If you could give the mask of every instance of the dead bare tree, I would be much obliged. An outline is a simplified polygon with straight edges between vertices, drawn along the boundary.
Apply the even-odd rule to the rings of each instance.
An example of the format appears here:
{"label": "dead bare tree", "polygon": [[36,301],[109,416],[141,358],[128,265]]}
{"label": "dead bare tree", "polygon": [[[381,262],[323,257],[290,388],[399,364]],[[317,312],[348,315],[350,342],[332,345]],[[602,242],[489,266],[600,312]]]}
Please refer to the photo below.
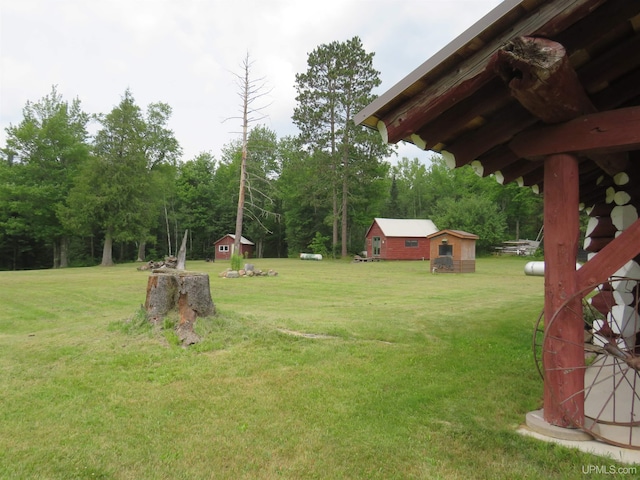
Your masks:
{"label": "dead bare tree", "polygon": [[235,237],[234,241],[233,252],[240,253],[241,240],[245,207],[245,192],[247,184],[247,144],[249,125],[268,117],[263,112],[269,105],[256,105],[257,101],[262,99],[272,91],[268,90],[264,78],[253,79],[251,75],[251,71],[253,64],[250,58],[248,51],[242,63],[242,74],[234,74],[238,88],[238,95],[241,100],[241,109],[242,115],[225,119],[225,121],[231,119],[240,119],[242,123],[242,151],[238,201],[236,218]]}

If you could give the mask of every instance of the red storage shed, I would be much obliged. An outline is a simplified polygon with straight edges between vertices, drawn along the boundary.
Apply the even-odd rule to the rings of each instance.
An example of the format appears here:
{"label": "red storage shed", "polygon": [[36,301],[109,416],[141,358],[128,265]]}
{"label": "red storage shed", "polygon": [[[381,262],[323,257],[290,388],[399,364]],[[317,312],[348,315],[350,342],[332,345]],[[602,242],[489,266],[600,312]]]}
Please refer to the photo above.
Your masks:
{"label": "red storage shed", "polygon": [[366,245],[367,257],[376,259],[391,260],[429,260],[430,251],[428,235],[439,231],[434,223],[427,219],[401,219],[375,218],[366,235]]}
{"label": "red storage shed", "polygon": [[[235,239],[235,234],[228,234],[215,242],[215,260],[229,260],[233,251],[233,247]],[[242,236],[240,244],[241,253],[244,258],[252,258],[255,244]]]}

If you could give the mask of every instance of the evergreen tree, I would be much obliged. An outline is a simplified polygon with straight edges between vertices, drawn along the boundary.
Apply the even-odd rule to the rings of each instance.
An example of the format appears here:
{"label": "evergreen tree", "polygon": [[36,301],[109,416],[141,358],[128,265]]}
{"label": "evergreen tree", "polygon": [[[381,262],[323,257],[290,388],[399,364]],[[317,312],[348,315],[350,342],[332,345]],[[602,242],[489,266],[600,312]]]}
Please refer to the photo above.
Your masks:
{"label": "evergreen tree", "polygon": [[[159,147],[159,131],[152,129],[165,122],[147,122],[128,89],[118,105],[108,114],[100,119],[102,126],[96,136],[93,157],[80,172],[69,197],[65,214],[68,225],[74,227],[78,232],[87,231],[97,226],[104,236],[103,251],[101,265],[108,266],[113,264],[113,241],[129,242],[138,241],[147,235],[151,224],[158,219],[158,187],[163,184],[158,175],[150,175],[150,171],[158,168],[169,154],[161,152],[175,151],[177,144],[169,148]],[[150,113],[155,114],[152,107]]]}
{"label": "evergreen tree", "polygon": [[[299,129],[302,143],[318,158],[326,159],[324,167],[320,172],[322,176],[317,180],[329,186],[327,202],[330,206],[330,221],[332,229],[332,243],[335,250],[338,243],[338,232],[341,238],[341,254],[346,257],[348,246],[348,228],[350,191],[356,178],[356,169],[352,168],[355,161],[379,163],[389,150],[376,132],[365,131],[363,127],[354,125],[353,117],[373,100],[372,90],[380,84],[379,73],[373,67],[373,54],[365,51],[359,38],[355,37],[345,42],[334,42],[320,46],[308,55],[307,72],[296,75],[297,106],[294,111],[293,120]],[[359,169],[368,172],[375,170]]]}

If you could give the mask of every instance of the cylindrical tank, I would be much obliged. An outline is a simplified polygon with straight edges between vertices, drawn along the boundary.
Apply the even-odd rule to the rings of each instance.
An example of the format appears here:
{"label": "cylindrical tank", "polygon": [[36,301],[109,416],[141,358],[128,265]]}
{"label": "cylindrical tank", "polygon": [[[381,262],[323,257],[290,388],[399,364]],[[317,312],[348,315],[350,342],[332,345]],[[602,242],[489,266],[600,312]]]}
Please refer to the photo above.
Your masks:
{"label": "cylindrical tank", "polygon": [[[526,264],[524,268],[524,274],[531,276],[544,276],[544,272],[545,262],[543,261],[531,261]],[[580,268],[582,264],[576,263],[576,270]]]}
{"label": "cylindrical tank", "polygon": [[531,261],[526,264],[524,268],[524,274],[531,276],[544,276],[544,261]]}
{"label": "cylindrical tank", "polygon": [[321,254],[301,253],[300,254],[300,259],[303,260],[314,260],[318,261],[322,260],[322,256]]}

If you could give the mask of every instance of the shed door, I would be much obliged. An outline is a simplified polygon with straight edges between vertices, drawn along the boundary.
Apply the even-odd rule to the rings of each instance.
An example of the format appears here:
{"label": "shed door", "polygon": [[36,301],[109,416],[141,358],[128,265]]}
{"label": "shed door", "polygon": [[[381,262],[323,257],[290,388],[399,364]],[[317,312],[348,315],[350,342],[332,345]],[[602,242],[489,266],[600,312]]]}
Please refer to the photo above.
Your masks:
{"label": "shed door", "polygon": [[377,236],[373,236],[375,237],[372,237],[372,255],[375,256],[380,256],[381,242],[381,237]]}

